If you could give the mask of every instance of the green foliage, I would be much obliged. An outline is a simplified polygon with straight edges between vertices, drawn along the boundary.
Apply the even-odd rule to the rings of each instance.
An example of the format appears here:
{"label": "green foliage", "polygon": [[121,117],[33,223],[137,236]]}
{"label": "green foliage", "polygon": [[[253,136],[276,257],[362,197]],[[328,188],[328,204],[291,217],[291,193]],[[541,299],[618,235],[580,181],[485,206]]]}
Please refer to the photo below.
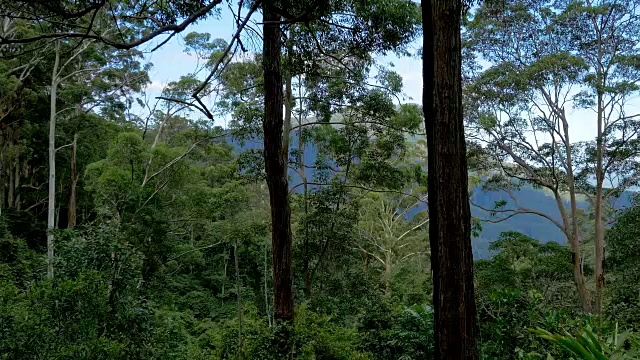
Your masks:
{"label": "green foliage", "polygon": [[[556,334],[551,333],[543,329],[537,329],[531,331],[542,338],[558,345],[566,349],[573,355],[575,359],[596,360],[637,359],[640,355],[638,351],[639,342],[636,335],[627,331],[619,333],[616,325],[615,333],[605,339],[599,339],[597,335],[588,327],[575,337],[568,333],[564,335]],[[551,355],[547,355],[547,359],[554,359]]]}
{"label": "green foliage", "polygon": [[538,338],[527,330],[531,328],[544,328],[553,331],[572,331],[586,324],[596,324],[596,318],[580,315],[580,310],[575,307],[575,294],[571,276],[571,258],[568,249],[555,243],[542,244],[536,240],[522,234],[513,232],[506,232],[490,245],[494,253],[492,259],[477,261],[475,265],[477,304],[481,338],[481,356],[487,359],[513,359],[515,355],[520,359],[542,359],[545,351],[562,359],[564,354],[560,348],[552,348],[542,351],[544,346]]}
{"label": "green foliage", "polygon": [[[0,0],[0,10],[24,6],[35,19],[7,17],[2,27],[2,39],[72,31],[104,36],[90,40],[56,35],[63,63],[58,96],[55,257],[55,279],[45,279],[45,236],[49,93],[54,55],[48,42],[0,46],[0,294],[0,359],[282,359],[274,350],[284,332],[290,334],[296,359],[410,360],[434,358],[434,314],[430,305],[432,285],[428,239],[426,151],[422,108],[404,103],[403,80],[392,64],[378,63],[378,57],[392,53],[408,55],[421,30],[420,6],[409,0],[298,1],[278,4],[285,21],[282,66],[289,149],[285,149],[290,182],[295,322],[283,324],[274,321],[270,215],[270,199],[264,179],[264,155],[261,148],[264,105],[262,57],[248,27],[234,43],[184,29],[184,52],[198,60],[198,68],[163,87],[156,106],[148,102],[149,68],[139,50],[116,50],[112,45],[152,35],[160,27],[181,22],[211,2],[193,1],[173,2],[13,1]],[[636,8],[624,2],[534,1],[505,0],[480,2],[464,23],[465,115],[474,134],[470,145],[471,189],[511,191],[525,186],[545,187],[563,201],[569,187],[564,162],[572,154],[578,190],[591,193],[597,142],[531,144],[531,134],[543,132],[537,139],[560,139],[565,135],[556,127],[566,107],[555,99],[567,97],[567,110],[596,106],[595,95],[602,93],[611,118],[604,132],[606,175],[620,175],[619,188],[604,191],[613,198],[637,181],[638,128],[623,106],[639,89],[638,25]],[[576,307],[571,251],[564,246],[511,231],[501,234],[491,245],[492,258],[475,262],[475,285],[482,359],[571,359],[576,350],[590,359],[635,357],[636,334],[618,335],[612,322],[639,326],[637,231],[640,213],[635,208],[617,218],[607,235],[607,313],[602,322]],[[217,119],[230,120],[227,130],[216,127],[194,110],[192,93],[201,86],[202,73],[217,69],[200,95]],[[592,213],[579,211],[581,243],[590,246]],[[76,227],[67,230],[72,185],[76,180]],[[496,201],[490,215],[508,214],[518,199]],[[608,37],[602,43],[591,24],[600,24]],[[74,175],[70,143],[76,138]],[[197,17],[217,16],[217,8]],[[243,1],[240,11],[254,4]]]}
{"label": "green foliage", "polygon": [[637,326],[640,312],[640,299],[638,295],[638,282],[640,278],[638,267],[640,263],[640,252],[637,246],[637,240],[640,235],[640,211],[638,207],[634,206],[619,217],[617,222],[607,234],[607,264],[610,268],[609,282],[611,286],[607,293],[608,297],[607,306],[612,318],[628,326]]}
{"label": "green foliage", "polygon": [[409,307],[403,307],[395,308],[386,301],[377,301],[370,306],[359,322],[359,328],[361,347],[371,353],[374,359],[400,359],[404,360],[430,358],[433,354],[433,338],[434,334],[433,321],[433,311],[429,305],[416,305]]}

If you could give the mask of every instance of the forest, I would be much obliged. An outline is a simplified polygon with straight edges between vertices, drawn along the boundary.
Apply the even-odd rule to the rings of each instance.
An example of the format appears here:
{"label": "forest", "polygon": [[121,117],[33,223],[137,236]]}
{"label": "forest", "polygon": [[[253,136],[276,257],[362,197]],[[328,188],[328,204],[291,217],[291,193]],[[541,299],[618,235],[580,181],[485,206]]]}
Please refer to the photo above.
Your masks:
{"label": "forest", "polygon": [[[317,360],[640,359],[640,74],[640,0],[362,0],[0,0],[0,359]],[[155,73],[153,55],[163,51],[192,61],[164,64],[176,77]],[[402,59],[410,59],[421,79],[407,78]],[[406,94],[418,80],[421,99]]]}

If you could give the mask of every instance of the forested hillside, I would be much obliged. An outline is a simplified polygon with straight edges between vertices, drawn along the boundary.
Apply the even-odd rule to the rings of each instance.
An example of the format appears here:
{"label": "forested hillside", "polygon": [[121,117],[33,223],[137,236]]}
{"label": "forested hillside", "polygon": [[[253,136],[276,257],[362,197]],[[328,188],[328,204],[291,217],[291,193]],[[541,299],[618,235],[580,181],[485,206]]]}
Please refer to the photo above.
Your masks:
{"label": "forested hillside", "polygon": [[[304,359],[311,360],[640,359],[640,209],[636,198],[640,177],[640,1],[456,0],[288,0],[129,0],[0,0],[0,359],[182,359],[197,360]],[[409,59],[422,68],[422,101],[410,98],[406,70],[388,59]],[[158,74],[149,58],[168,46],[179,49],[169,66],[171,74]]]}

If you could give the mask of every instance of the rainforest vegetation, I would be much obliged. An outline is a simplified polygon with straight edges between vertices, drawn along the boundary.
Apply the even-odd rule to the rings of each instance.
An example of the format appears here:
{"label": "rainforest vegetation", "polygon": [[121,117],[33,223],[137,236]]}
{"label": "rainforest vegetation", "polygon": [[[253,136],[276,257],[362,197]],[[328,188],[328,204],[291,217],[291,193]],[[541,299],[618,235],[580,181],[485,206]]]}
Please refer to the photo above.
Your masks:
{"label": "rainforest vegetation", "polygon": [[[299,0],[0,0],[0,359],[239,359],[396,360],[425,359],[640,359],[640,206],[636,202],[640,173],[640,0]],[[169,46],[195,66],[173,60],[170,75],[155,73],[153,56]],[[420,76],[421,98],[409,98],[406,71],[393,63],[410,58]]]}

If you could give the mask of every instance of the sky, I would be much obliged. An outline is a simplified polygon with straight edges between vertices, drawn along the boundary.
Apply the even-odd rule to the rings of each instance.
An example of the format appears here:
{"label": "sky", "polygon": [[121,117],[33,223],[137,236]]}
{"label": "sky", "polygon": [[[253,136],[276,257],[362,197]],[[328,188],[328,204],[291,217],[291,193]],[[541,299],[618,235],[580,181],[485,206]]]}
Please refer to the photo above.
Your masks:
{"label": "sky", "polygon": [[[216,18],[210,18],[190,26],[182,33],[172,38],[169,42],[159,49],[151,53],[147,53],[145,58],[154,65],[149,75],[152,81],[147,90],[150,96],[157,96],[162,89],[168,82],[177,80],[182,76],[192,72],[198,67],[198,61],[196,57],[184,53],[184,36],[191,32],[211,33],[212,38],[221,38],[228,41],[236,31],[235,23],[232,13],[228,8],[224,8]],[[393,54],[379,58],[382,63],[394,63],[393,70],[402,75],[406,102],[420,103],[422,94],[422,67],[421,60],[417,58],[398,57]],[[567,112],[570,120],[570,136],[572,141],[580,141],[593,140],[596,132],[595,112],[582,109],[577,110],[569,108]],[[640,100],[636,99],[630,103],[629,113],[640,113]],[[418,49],[421,45],[423,39],[419,38],[413,44],[414,49]],[[163,39],[159,39],[148,45],[146,49],[151,49]],[[218,119],[215,125],[223,125],[227,119]],[[252,26],[256,28],[261,28],[258,24],[254,22]],[[261,21],[258,13],[255,21]],[[199,74],[202,79],[207,74]],[[249,41],[244,42],[250,47]],[[543,142],[551,139],[542,139]]]}
{"label": "sky", "polygon": [[[192,72],[198,67],[198,59],[194,56],[187,54],[183,51],[184,47],[184,38],[189,32],[210,33],[213,38],[221,38],[227,41],[234,35],[236,28],[232,13],[228,8],[224,8],[219,17],[205,20],[190,26],[182,33],[174,37],[166,44],[154,52],[147,52],[166,38],[160,38],[140,49],[145,53],[145,60],[152,63],[153,67],[149,73],[152,83],[146,88],[150,97],[158,96],[166,84]],[[393,54],[377,59],[384,64],[393,63],[393,69],[403,77],[404,90],[406,102],[420,103],[422,94],[422,69],[421,60],[414,58],[399,58]],[[422,39],[415,40],[411,47],[415,50],[421,47]],[[224,125],[224,119],[218,121],[215,125]],[[256,22],[260,22],[260,14],[255,15]],[[257,29],[261,27],[254,22],[253,27]],[[198,76],[203,79],[207,74],[203,73]],[[248,41],[244,41],[248,48],[251,44]]]}

